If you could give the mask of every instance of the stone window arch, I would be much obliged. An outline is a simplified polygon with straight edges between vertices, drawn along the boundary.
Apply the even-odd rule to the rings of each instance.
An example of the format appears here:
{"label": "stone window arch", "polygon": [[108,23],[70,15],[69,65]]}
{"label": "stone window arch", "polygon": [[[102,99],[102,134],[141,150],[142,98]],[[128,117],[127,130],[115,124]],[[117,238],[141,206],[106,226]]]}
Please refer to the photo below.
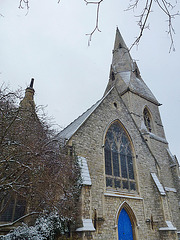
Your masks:
{"label": "stone window arch", "polygon": [[144,123],[146,127],[149,132],[152,132],[152,118],[150,112],[147,107],[145,107],[143,113],[143,115]]}
{"label": "stone window arch", "polygon": [[134,157],[132,146],[130,139],[126,131],[122,125],[118,120],[115,120],[110,126],[107,131],[105,138],[104,150],[105,160],[105,166],[106,184],[106,188],[115,189],[119,191],[126,191],[124,192],[136,191],[136,184],[134,170],[134,165],[133,161]]}

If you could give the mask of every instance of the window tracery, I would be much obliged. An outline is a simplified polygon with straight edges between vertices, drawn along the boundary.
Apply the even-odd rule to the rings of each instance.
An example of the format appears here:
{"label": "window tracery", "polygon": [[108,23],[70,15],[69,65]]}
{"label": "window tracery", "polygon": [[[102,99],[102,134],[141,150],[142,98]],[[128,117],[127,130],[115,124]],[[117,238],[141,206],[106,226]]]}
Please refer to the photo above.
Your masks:
{"label": "window tracery", "polygon": [[131,144],[127,135],[125,131],[121,125],[118,121],[115,121],[110,127],[108,130],[106,134],[105,141],[105,165],[106,183],[106,187],[115,188],[118,190],[128,191],[132,191],[132,190],[136,191],[136,184],[134,175],[133,158],[132,149]]}

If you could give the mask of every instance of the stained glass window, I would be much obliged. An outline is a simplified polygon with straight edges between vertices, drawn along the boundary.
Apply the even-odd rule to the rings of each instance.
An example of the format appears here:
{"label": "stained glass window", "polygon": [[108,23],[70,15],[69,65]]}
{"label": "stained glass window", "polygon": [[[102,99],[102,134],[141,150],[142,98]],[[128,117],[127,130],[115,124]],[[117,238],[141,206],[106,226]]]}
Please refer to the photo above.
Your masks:
{"label": "stained glass window", "polygon": [[105,165],[106,183],[106,187],[109,188],[114,188],[118,190],[127,191],[136,191],[136,184],[134,175],[133,158],[132,149],[130,141],[127,135],[127,134],[122,126],[119,122],[120,121],[115,121],[110,127],[107,132],[106,134],[105,141]]}

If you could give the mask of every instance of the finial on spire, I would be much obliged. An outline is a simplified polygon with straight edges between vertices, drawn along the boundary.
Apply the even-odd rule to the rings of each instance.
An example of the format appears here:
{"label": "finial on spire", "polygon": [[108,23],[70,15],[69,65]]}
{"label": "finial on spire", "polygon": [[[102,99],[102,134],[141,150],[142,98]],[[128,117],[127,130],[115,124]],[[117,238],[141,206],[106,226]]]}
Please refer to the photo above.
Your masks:
{"label": "finial on spire", "polygon": [[34,78],[32,78],[30,84],[30,88],[33,88],[34,80]]}

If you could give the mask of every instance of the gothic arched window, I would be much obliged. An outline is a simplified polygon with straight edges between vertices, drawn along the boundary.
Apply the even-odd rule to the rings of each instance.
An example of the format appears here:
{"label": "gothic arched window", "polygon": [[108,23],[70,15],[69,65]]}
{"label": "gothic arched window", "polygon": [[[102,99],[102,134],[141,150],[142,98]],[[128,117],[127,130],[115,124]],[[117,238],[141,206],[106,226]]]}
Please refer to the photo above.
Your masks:
{"label": "gothic arched window", "polygon": [[109,128],[106,134],[105,141],[105,165],[106,183],[106,187],[115,188],[123,191],[127,191],[136,190],[136,184],[134,174],[133,160],[133,156],[131,144],[128,136],[121,124],[120,125],[119,121],[115,121]]}
{"label": "gothic arched window", "polygon": [[143,112],[143,116],[145,125],[148,131],[151,132],[152,131],[151,120],[150,114],[147,108],[145,108]]}
{"label": "gothic arched window", "polygon": [[17,196],[13,196],[13,195],[8,194],[5,196],[0,195],[1,201],[0,209],[1,213],[0,218],[0,222],[11,222],[15,221],[25,215],[26,207],[26,203],[25,199],[23,199]]}

